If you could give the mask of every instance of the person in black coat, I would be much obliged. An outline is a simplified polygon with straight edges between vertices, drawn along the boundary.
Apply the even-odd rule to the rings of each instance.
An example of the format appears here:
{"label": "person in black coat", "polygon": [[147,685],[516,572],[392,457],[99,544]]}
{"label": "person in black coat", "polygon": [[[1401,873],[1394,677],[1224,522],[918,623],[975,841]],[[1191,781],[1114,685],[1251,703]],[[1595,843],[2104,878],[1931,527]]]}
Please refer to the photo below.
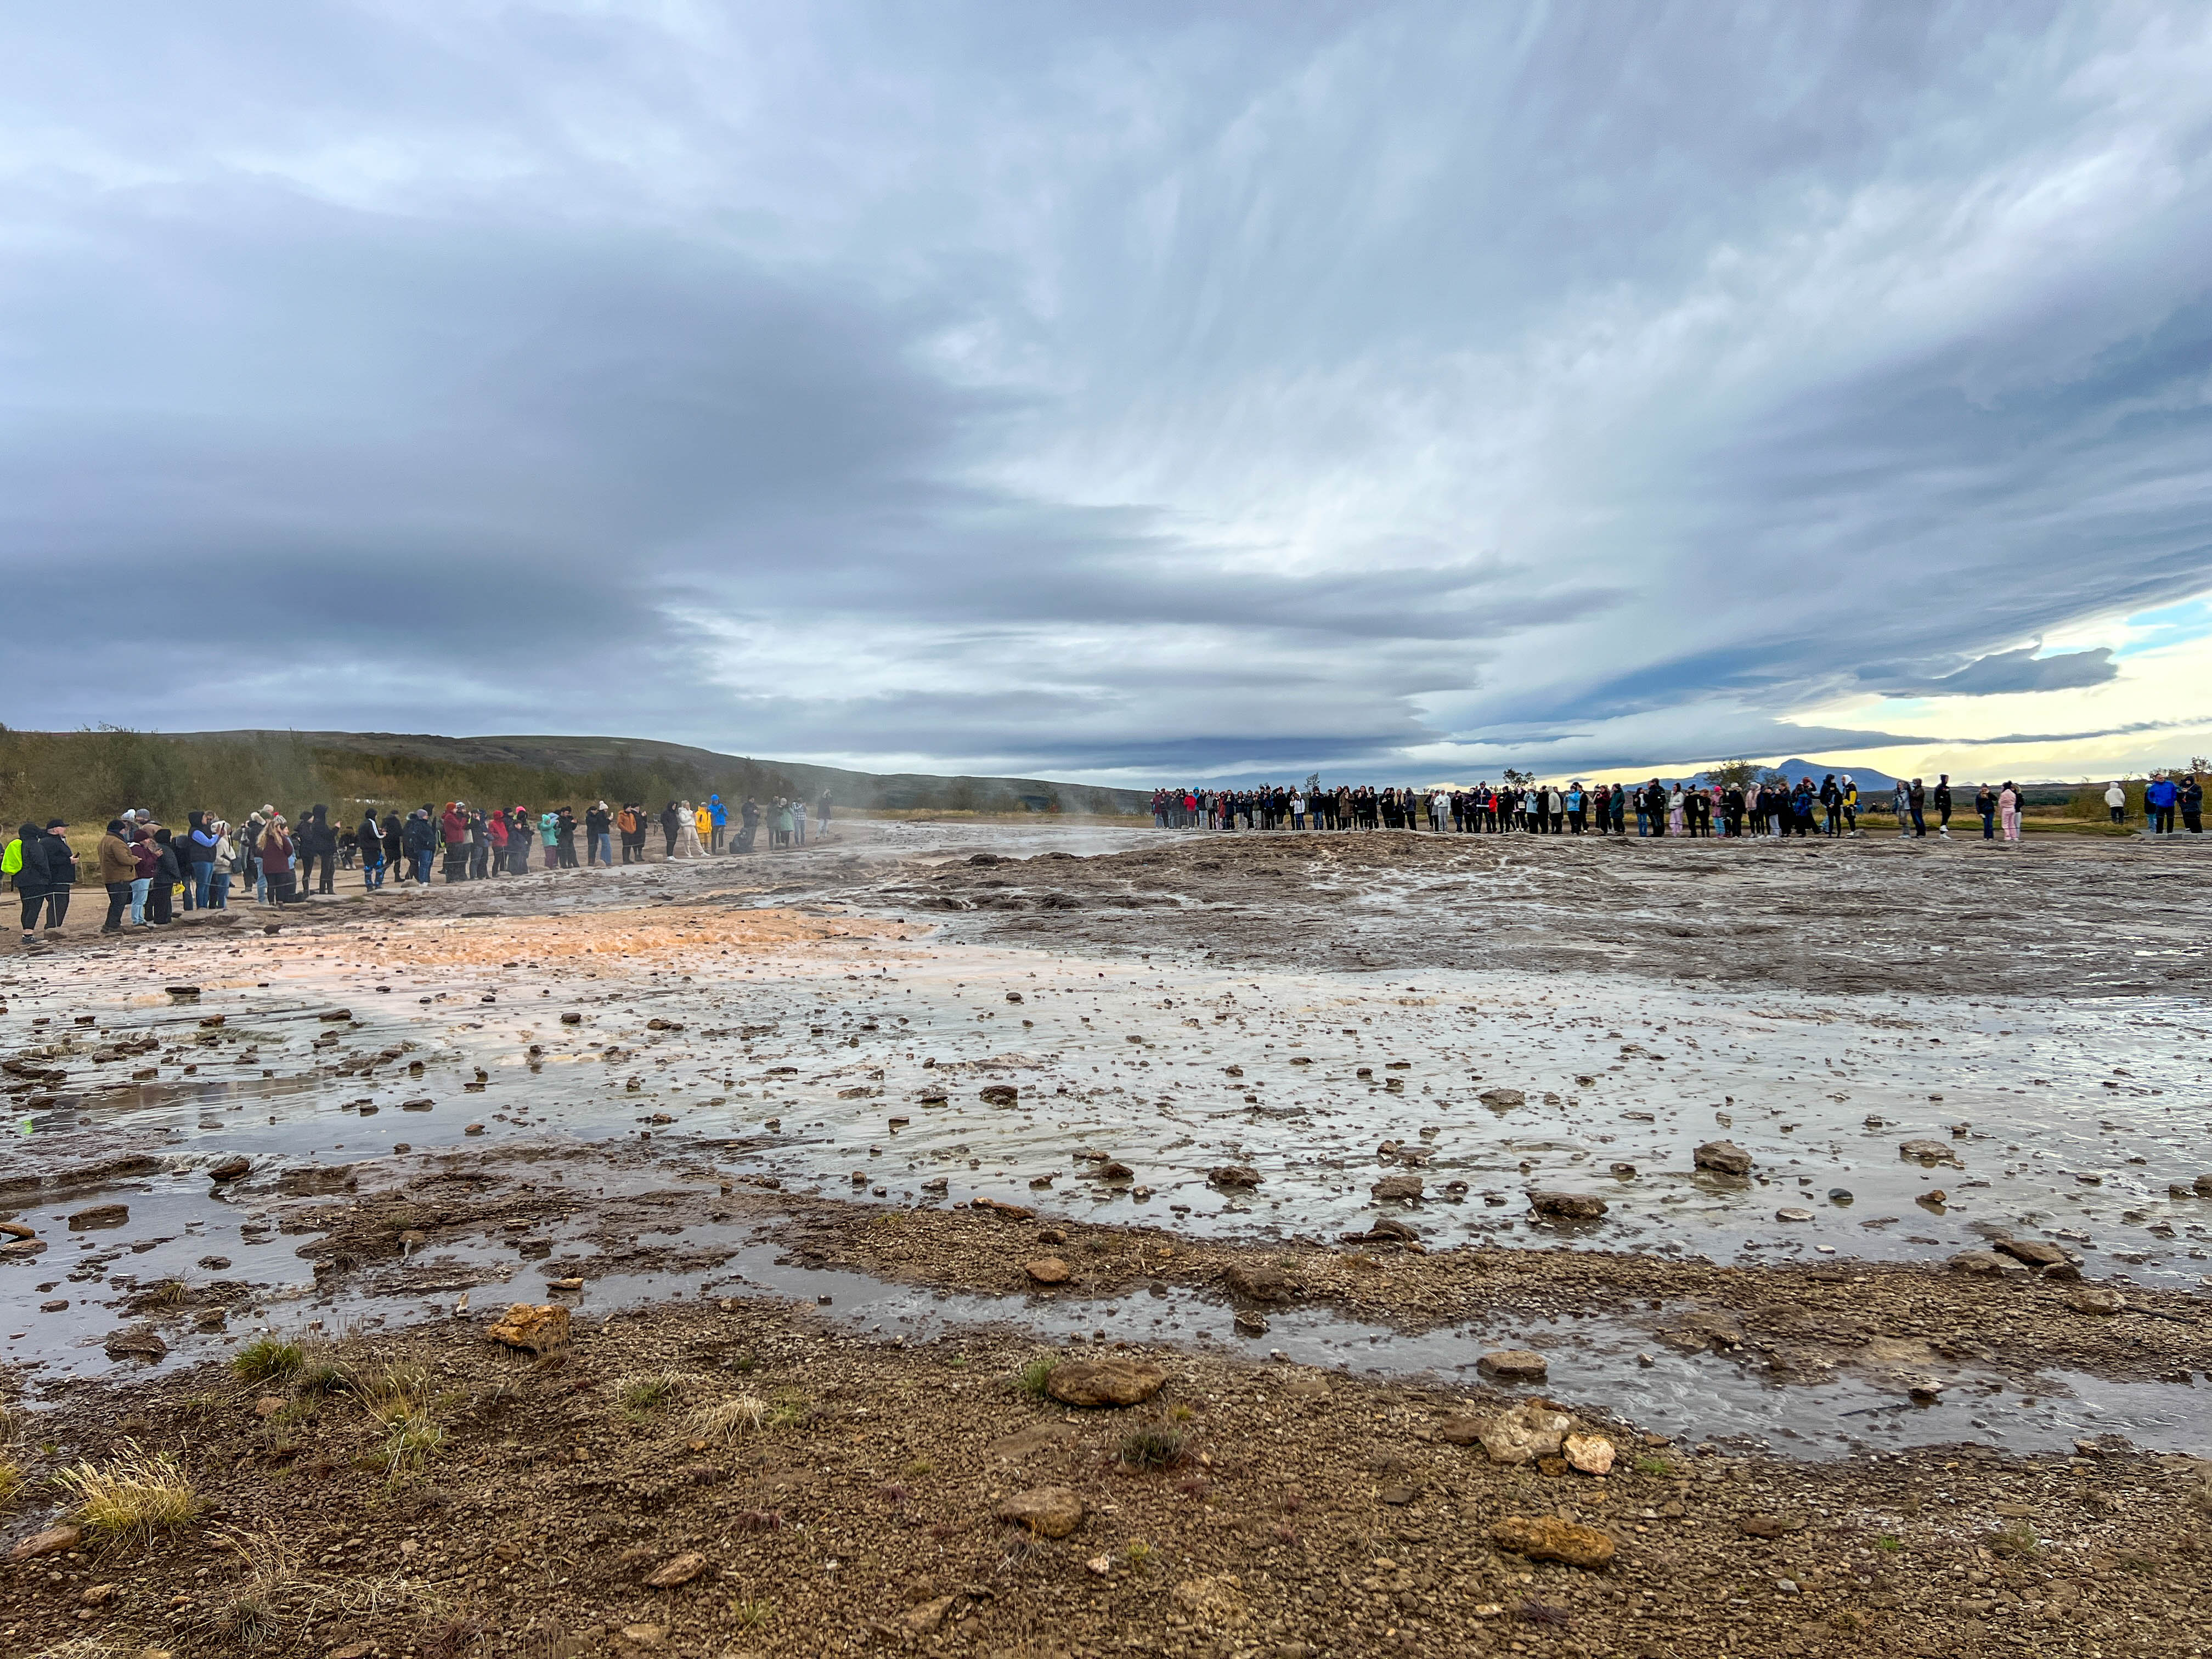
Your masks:
{"label": "person in black coat", "polygon": [[[304,894],[311,890],[326,895],[333,892],[337,843],[336,831],[328,821],[327,805],[316,804],[304,814],[294,835],[301,863],[298,891]],[[316,884],[310,888],[309,877],[316,878]]]}
{"label": "person in black coat", "polygon": [[659,817],[665,836],[665,856],[672,858],[679,831],[681,815],[675,802],[670,799]]}
{"label": "person in black coat", "polygon": [[169,829],[157,826],[152,833],[156,854],[146,902],[147,921],[153,926],[167,926],[173,921],[173,903],[175,888],[184,877]]}
{"label": "person in black coat", "polygon": [[366,809],[355,836],[366,891],[376,891],[381,887],[388,859],[384,832],[373,809]]}
{"label": "person in black coat", "polygon": [[401,830],[403,843],[409,862],[409,878],[425,887],[429,884],[432,863],[437,842],[438,831],[426,806],[411,814]]}
{"label": "person in black coat", "polygon": [[27,946],[39,944],[38,924],[43,912],[48,938],[62,928],[77,872],[76,860],[63,833],[69,827],[65,819],[55,818],[41,831],[33,824],[25,822],[19,830],[21,866],[14,878],[21,903],[22,942]]}

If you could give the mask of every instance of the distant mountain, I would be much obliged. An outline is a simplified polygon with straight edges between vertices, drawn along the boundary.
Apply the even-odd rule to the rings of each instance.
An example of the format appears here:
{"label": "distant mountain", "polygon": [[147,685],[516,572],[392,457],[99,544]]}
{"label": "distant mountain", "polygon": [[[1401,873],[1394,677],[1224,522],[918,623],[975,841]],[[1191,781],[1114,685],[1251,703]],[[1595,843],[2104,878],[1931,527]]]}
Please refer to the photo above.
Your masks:
{"label": "distant mountain", "polygon": [[[1811,761],[1800,757],[1791,757],[1769,769],[1784,774],[1794,783],[1801,777],[1810,776],[1817,787],[1829,773],[1840,778],[1847,774],[1853,779],[1863,795],[1874,789],[1892,790],[1897,780],[1890,775],[1864,765],[1841,765],[1832,763]],[[1709,775],[1699,772],[1691,781],[1705,783]],[[1932,777],[1926,781],[1931,787],[1935,781]]]}

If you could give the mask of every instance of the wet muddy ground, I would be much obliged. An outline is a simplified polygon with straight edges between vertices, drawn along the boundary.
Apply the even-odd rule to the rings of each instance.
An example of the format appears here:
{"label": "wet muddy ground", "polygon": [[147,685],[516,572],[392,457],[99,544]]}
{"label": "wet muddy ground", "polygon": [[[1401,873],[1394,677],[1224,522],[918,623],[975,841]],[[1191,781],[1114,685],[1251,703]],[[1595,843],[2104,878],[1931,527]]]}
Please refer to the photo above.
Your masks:
{"label": "wet muddy ground", "polygon": [[[1650,844],[1403,836],[1291,837],[856,823],[806,852],[321,901],[277,920],[250,907],[168,933],[0,959],[0,1047],[16,1131],[1,1153],[0,1318],[25,1486],[11,1538],[64,1518],[55,1470],[113,1449],[121,1391],[160,1413],[228,1389],[222,1364],[259,1335],[343,1346],[356,1369],[422,1351],[475,1376],[488,1322],[515,1301],[565,1309],[577,1335],[553,1399],[710,1306],[929,1398],[944,1434],[983,1434],[1015,1394],[939,1387],[945,1350],[1159,1354],[1212,1378],[1323,1376],[1400,1415],[1442,1395],[1500,1399],[1484,1354],[1532,1350],[1547,1374],[1518,1388],[1701,1460],[1869,1504],[1874,1480],[1929,1493],[1965,1445],[1984,1474],[2056,1469],[2081,1488],[2126,1462],[2168,1484],[2162,1559],[2194,1547],[2192,1455],[2207,1450],[2205,1280],[2212,1231],[2200,862],[2167,848]],[[1118,1651],[1110,1615],[1091,1637],[1042,1631],[1014,1590],[972,1596],[920,1632],[833,1577],[780,1597],[781,1638],[688,1590],[660,1641],[684,1653],[838,1650],[837,1638],[957,1651]],[[1705,1628],[1676,1597],[1659,1626],[1470,1613],[1431,1570],[1401,1631],[1443,1650],[1658,1651]],[[1373,1651],[1243,1587],[1244,1614],[1124,1633],[1138,1651]],[[523,1618],[474,1608],[453,1653],[623,1650],[610,1583]],[[227,1652],[202,1619],[137,1598],[81,1605],[70,1626],[191,1652]],[[2012,1563],[1966,1530],[1954,1538],[1990,1641],[2039,1638],[2023,1586],[1979,1596]],[[1857,1584],[1814,1625],[1853,1650],[1918,1651]],[[379,1504],[459,1504],[476,1475],[441,1455],[383,1477]],[[389,1626],[336,1621],[381,1653],[429,1642],[420,1596]],[[326,1652],[347,1644],[296,1607],[264,1632],[269,1651]],[[2189,1651],[2122,1620],[2106,1651]],[[200,1522],[175,1571],[220,1572]],[[1550,1514],[1611,1499],[1542,1486]],[[110,1557],[81,1548],[58,1581],[69,1584]],[[2060,1544],[2044,1568],[2096,1571]],[[2023,926],[2028,889],[2052,931]]]}

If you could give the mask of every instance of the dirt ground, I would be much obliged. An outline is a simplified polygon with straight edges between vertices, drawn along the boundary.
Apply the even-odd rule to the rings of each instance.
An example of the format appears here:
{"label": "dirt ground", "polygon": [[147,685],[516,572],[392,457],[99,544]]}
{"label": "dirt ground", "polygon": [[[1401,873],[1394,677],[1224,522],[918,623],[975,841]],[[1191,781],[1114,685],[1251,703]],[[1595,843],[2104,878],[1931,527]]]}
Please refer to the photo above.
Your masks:
{"label": "dirt ground", "polygon": [[[2040,842],[2022,853],[1865,842],[1771,848],[1391,836],[1050,838],[895,829],[799,855],[319,902],[274,922],[246,910],[146,940],[64,943],[0,975],[0,1053],[31,1133],[9,1149],[0,1218],[128,1199],[131,1228],[0,1241],[9,1316],[71,1302],[112,1326],[106,1362],[5,1370],[16,1488],[0,1509],[0,1659],[249,1654],[337,1659],[901,1652],[1054,1659],[1109,1654],[1334,1659],[1370,1654],[2185,1656],[2212,1643],[2212,1462],[2094,1435],[2024,1453],[1962,1440],[1817,1456],[1652,1432],[1553,1346],[1586,1323],[1764,1389],[1851,1376],[1905,1413],[1972,1380],[2062,1375],[2191,1400],[2212,1364],[2203,1292],[2106,1279],[2090,1259],[1738,1261],[1587,1245],[1570,1226],[1517,1243],[1425,1237],[1377,1204],[1363,1235],[1256,1239],[1054,1211],[1055,1192],[969,1197],[815,1188],[748,1170],[753,1139],[704,1126],[738,1087],[845,1091],[864,1094],[895,987],[929,936],[1103,963],[1213,951],[1249,973],[1483,965],[1836,993],[2201,997],[2205,871],[2185,848]],[[1316,1316],[1410,1338],[1468,1321],[1528,1330],[1533,1350],[1480,1382],[1267,1357],[1269,1332]],[[72,1038],[82,971],[156,1005],[179,980],[268,994],[251,1032],[186,1008],[143,1055],[104,1011]],[[198,1067],[220,1060],[268,1105],[267,1146],[234,1191],[189,1155]],[[165,1458],[192,1498],[167,1524],[88,1529],[68,1473]],[[141,1248],[190,1250],[202,1209],[162,1211],[168,1163],[264,1254],[179,1278],[131,1272]],[[1054,1401],[1047,1374],[1099,1359],[1158,1367],[1158,1389],[1126,1407]],[[1234,1316],[1244,1345],[1131,1337],[1107,1315],[1151,1303]],[[864,1328],[828,1275],[944,1310],[903,1329]],[[483,1090],[475,1055],[515,1050],[467,1133],[422,1068]],[[370,1087],[438,1092],[440,1112],[362,1120]],[[560,1310],[531,1351],[492,1334],[514,1301]],[[1017,1014],[995,985],[964,1019],[977,1044]],[[821,1023],[744,1025],[772,988]],[[629,1125],[597,1139],[536,1134],[573,1097],[576,1122]],[[198,1118],[211,1149],[240,1144],[251,1117]],[[1144,1048],[1101,1012],[1096,1059]],[[308,1132],[349,1138],[336,1164],[305,1162]],[[313,1298],[286,1304],[279,1261],[313,1276]]]}
{"label": "dirt ground", "polygon": [[1772,842],[1384,833],[1310,836],[1217,833],[1098,857],[956,864],[866,884],[855,896],[964,915],[958,936],[1024,941],[1071,951],[1202,952],[1269,965],[1378,970],[1480,963],[1537,973],[1607,973],[1812,991],[2000,995],[2203,994],[2212,985],[2212,945],[2203,923],[2212,897],[2212,856],[2198,841],[2043,841],[2013,850],[1977,840],[1905,842],[1873,832],[1860,839]]}

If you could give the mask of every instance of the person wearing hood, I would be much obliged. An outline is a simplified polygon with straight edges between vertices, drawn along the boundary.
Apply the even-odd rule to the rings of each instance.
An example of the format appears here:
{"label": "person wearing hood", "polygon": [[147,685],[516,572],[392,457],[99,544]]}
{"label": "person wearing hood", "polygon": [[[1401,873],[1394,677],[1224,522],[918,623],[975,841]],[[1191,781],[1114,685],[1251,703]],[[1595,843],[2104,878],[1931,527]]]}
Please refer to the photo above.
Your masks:
{"label": "person wearing hood", "polygon": [[365,893],[380,890],[386,865],[384,834],[374,808],[367,808],[356,833]]}
{"label": "person wearing hood", "polygon": [[762,815],[761,805],[757,799],[748,797],[741,805],[740,812],[741,826],[735,850],[744,854],[753,853]]}
{"label": "person wearing hood", "polygon": [[463,812],[463,802],[447,802],[437,820],[442,849],[445,879],[449,885],[466,878],[469,856],[467,847],[467,823]]}
{"label": "person wearing hood", "polygon": [[148,919],[153,926],[166,927],[173,924],[175,894],[185,878],[183,865],[172,832],[165,826],[156,825],[151,832],[151,843],[155,850],[155,864],[151,879],[147,905]]}
{"label": "person wearing hood", "polygon": [[665,857],[672,859],[676,855],[676,848],[682,817],[678,811],[678,803],[671,799],[658,817],[665,836]]}
{"label": "person wearing hood", "polygon": [[437,827],[432,820],[429,809],[426,805],[412,811],[402,829],[402,843],[408,862],[407,878],[417,886],[427,887],[430,882],[432,863],[437,842]]}
{"label": "person wearing hood", "polygon": [[709,794],[706,805],[708,822],[707,851],[714,854],[720,854],[726,820],[726,811],[719,793]]}
{"label": "person wearing hood", "polygon": [[53,817],[42,830],[27,821],[21,825],[17,841],[10,845],[0,869],[12,879],[21,898],[22,942],[27,946],[38,945],[40,917],[43,912],[48,940],[63,928],[77,872],[76,860],[63,833],[69,827],[65,819]]}
{"label": "person wearing hood", "polygon": [[294,838],[299,863],[297,891],[303,897],[311,889],[324,895],[334,892],[337,842],[336,832],[329,823],[327,805],[316,803],[304,814]]}

